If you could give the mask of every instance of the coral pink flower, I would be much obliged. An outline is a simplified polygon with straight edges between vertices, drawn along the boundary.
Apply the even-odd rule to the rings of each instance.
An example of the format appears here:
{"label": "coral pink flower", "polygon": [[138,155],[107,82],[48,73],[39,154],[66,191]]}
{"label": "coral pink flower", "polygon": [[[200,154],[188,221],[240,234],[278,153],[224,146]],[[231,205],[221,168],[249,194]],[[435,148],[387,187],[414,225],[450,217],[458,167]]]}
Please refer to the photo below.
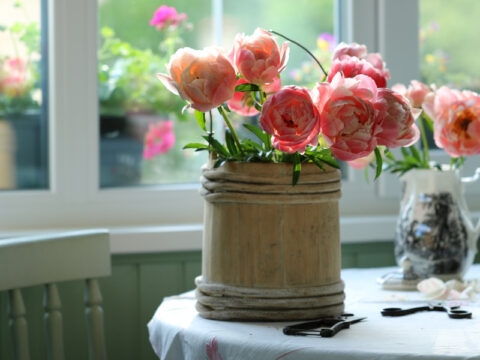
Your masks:
{"label": "coral pink flower", "polygon": [[423,103],[423,108],[428,115],[433,119],[434,125],[434,139],[437,146],[444,149],[448,154],[454,157],[460,157],[458,156],[480,154],[480,95],[470,91],[457,91],[444,86],[432,93],[427,95]]}
{"label": "coral pink flower", "polygon": [[412,107],[421,108],[424,100],[427,94],[431,93],[430,88],[426,85],[416,80],[412,80],[408,88],[401,84],[395,84],[392,88],[392,90],[406,97],[409,101]]}
{"label": "coral pink flower", "polygon": [[374,103],[376,121],[381,127],[381,131],[376,135],[378,144],[392,148],[409,146],[416,142],[420,136],[420,132],[418,128],[415,124],[415,119],[412,113],[410,106],[405,97],[387,88],[380,88],[377,93],[377,97]]}
{"label": "coral pink flower", "polygon": [[272,143],[275,148],[281,151],[291,153],[299,152],[303,153],[307,145],[314,145],[318,144],[318,138],[320,127],[320,116],[318,111],[312,102],[311,97],[307,89],[294,86],[287,86],[282,89],[268,98],[264,104],[262,110],[259,120],[260,126],[268,133],[272,135]]}
{"label": "coral pink flower", "polygon": [[233,62],[244,79],[251,83],[259,85],[272,83],[281,71],[286,67],[289,51],[288,45],[285,41],[280,48],[274,37],[267,31],[257,28],[252,36],[246,36],[243,34],[238,34],[235,40],[231,55]]}
{"label": "coral pink flower", "polygon": [[364,59],[360,59],[356,57],[345,56],[341,59],[333,60],[330,71],[327,78],[327,81],[331,82],[335,75],[340,72],[343,73],[344,77],[349,78],[354,77],[361,74],[371,77],[375,82],[378,87],[387,87],[387,81],[390,77],[388,70],[379,69],[374,67],[371,63]]}
{"label": "coral pink flower", "polygon": [[191,107],[199,111],[206,112],[221,105],[224,102],[233,96],[237,79],[234,68],[230,62],[218,49],[209,47],[203,50],[194,50],[190,48],[181,48],[172,56],[167,67],[169,74],[157,74],[158,77],[168,89],[190,103]]}
{"label": "coral pink flower", "polygon": [[333,78],[331,83],[318,83],[314,89],[314,102],[321,113],[321,133],[335,156],[339,159],[345,161],[350,161],[367,156],[373,151],[377,145],[376,135],[380,128],[376,122],[374,109],[372,102],[376,99],[377,87],[370,77],[363,75],[358,75],[353,78],[344,78],[340,72]]}
{"label": "coral pink flower", "polygon": [[27,65],[27,61],[20,58],[12,58],[7,60],[2,65],[0,62],[0,91],[10,97],[20,97],[25,95],[28,91],[31,85],[31,76]]}
{"label": "coral pink flower", "polygon": [[[254,102],[251,97],[250,92],[236,92],[231,99],[226,102],[229,108],[243,116],[256,116],[259,112],[254,106]],[[273,83],[266,85],[262,86],[262,91],[266,92],[267,94],[276,92],[280,90],[281,84],[280,80],[277,76]],[[248,82],[242,78],[239,78],[236,85],[239,85]]]}
{"label": "coral pink flower", "polygon": [[164,154],[168,152],[174,145],[175,141],[175,135],[173,129],[173,122],[169,120],[170,121],[161,121],[155,124],[151,123],[147,132],[145,136],[145,141],[144,146],[143,157],[146,159],[150,159],[160,154]]}
{"label": "coral pink flower", "polygon": [[154,14],[150,22],[150,26],[156,26],[157,29],[160,30],[168,26],[176,27],[182,22],[186,20],[187,16],[185,13],[178,14],[176,9],[174,7],[170,7],[165,5],[163,5],[157,9]]}
{"label": "coral pink flower", "polygon": [[338,59],[342,60],[341,59],[345,56],[347,56],[361,58],[365,57],[367,54],[367,49],[365,45],[360,45],[356,43],[352,43],[348,44],[341,42],[334,50],[334,52],[332,56],[332,61]]}

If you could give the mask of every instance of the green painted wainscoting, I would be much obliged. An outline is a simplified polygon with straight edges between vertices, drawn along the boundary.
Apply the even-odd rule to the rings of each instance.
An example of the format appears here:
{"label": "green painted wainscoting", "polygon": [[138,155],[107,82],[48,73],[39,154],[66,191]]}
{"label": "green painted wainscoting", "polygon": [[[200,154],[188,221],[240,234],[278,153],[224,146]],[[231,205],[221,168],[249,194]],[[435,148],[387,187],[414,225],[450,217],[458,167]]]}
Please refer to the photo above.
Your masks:
{"label": "green painted wainscoting", "polygon": [[[146,325],[157,307],[165,296],[173,295],[192,289],[194,285],[193,279],[201,272],[201,254],[199,250],[192,252],[184,252],[130,255],[113,255],[112,260],[112,276],[101,280],[104,303],[107,349],[110,360],[138,360],[156,359],[149,343]],[[87,360],[87,344],[84,313],[83,312],[83,284],[79,282],[66,282],[58,285],[63,304],[63,316],[65,332],[65,344],[66,358],[70,360]],[[389,241],[381,242],[342,245],[342,263],[344,268],[390,266],[395,265],[393,253],[393,243]],[[45,334],[42,303],[43,289],[39,287],[31,287],[23,291],[29,325],[30,344],[32,360],[46,359],[46,349],[43,341]],[[10,335],[8,327],[6,292],[0,294],[0,360],[13,360],[10,344]]]}

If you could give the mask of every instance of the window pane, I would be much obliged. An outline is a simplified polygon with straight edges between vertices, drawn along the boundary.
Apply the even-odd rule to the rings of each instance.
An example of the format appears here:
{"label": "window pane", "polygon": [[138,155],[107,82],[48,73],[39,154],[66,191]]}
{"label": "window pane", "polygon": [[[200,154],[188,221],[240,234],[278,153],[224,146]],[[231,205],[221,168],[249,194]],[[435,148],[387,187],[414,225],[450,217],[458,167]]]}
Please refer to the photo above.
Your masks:
{"label": "window pane", "polygon": [[480,0],[458,0],[454,2],[446,0],[420,0],[420,33],[421,75],[424,82],[429,83],[434,83],[438,86],[447,85],[462,89],[471,89],[480,92],[480,58],[478,54],[478,49],[480,29]]}
{"label": "window pane", "polygon": [[179,97],[169,92],[154,75],[160,72],[166,72],[165,67],[171,55],[177,48],[185,46],[200,48],[212,44],[212,26],[210,2],[192,2],[188,0],[174,1],[164,1],[165,5],[176,8],[178,24],[163,24],[160,17],[156,26],[149,25],[155,12],[159,7],[158,3],[147,0],[99,0],[100,20],[99,79],[100,114],[100,158],[101,162],[100,183],[102,187],[157,184],[198,182],[200,166],[206,161],[206,154],[181,150],[186,143],[200,141],[198,127],[191,113],[187,112],[181,117],[181,112],[185,104]]}
{"label": "window pane", "polygon": [[46,12],[46,1],[36,0],[0,1],[0,189],[40,189],[48,187],[48,170],[47,163],[48,153],[47,138],[46,79],[46,58],[45,35],[44,16]]}
{"label": "window pane", "polygon": [[[163,4],[176,8],[179,23],[163,26],[160,13],[157,19],[157,26],[151,26],[150,22],[159,4],[146,0],[99,0],[100,18],[99,79],[100,112],[101,186],[106,187],[151,184],[197,182],[199,178],[199,169],[206,160],[205,152],[184,151],[181,147],[189,142],[201,142],[201,134],[192,113],[186,112],[182,117],[178,115],[185,104],[179,97],[169,93],[153,75],[158,72],[165,72],[165,66],[171,54],[180,46],[187,46],[199,49],[214,43],[211,1],[205,2],[184,0],[178,1],[167,1]],[[333,0],[312,1],[304,0],[296,1],[294,17],[291,13],[291,4],[272,0],[264,1],[249,0],[239,2],[223,1],[223,46],[228,49],[232,46],[234,35],[239,32],[250,34],[258,27],[276,30],[302,43],[323,60],[328,58],[328,46],[335,46],[331,36],[333,32]],[[283,84],[312,85],[322,77],[319,69],[305,52],[291,44],[289,65],[282,75]],[[255,116],[248,121],[256,122]],[[166,7],[163,15],[168,15]]]}

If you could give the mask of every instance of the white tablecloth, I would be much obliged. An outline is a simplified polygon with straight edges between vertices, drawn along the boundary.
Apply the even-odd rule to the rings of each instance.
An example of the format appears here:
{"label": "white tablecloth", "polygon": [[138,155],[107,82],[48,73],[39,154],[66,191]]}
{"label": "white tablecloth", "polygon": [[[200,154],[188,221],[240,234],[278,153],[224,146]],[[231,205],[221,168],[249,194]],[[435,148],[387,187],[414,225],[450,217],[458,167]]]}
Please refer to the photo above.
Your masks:
{"label": "white tablecloth", "polygon": [[[286,360],[327,359],[344,360],[363,359],[367,360],[382,359],[480,359],[480,301],[466,302],[461,303],[462,308],[472,311],[474,319],[449,319],[446,313],[434,312],[424,312],[397,318],[381,317],[380,310],[385,307],[408,307],[426,303],[421,294],[417,292],[385,291],[376,283],[376,278],[395,268],[379,268],[375,269],[350,269],[342,271],[342,277],[346,285],[346,311],[368,319],[341,331],[333,338],[289,336],[283,334],[282,327],[293,323],[258,323],[217,321],[200,318],[195,309],[195,299],[193,291],[177,296],[166,298],[159,307],[148,325],[151,343],[156,354],[163,360],[195,359],[210,360],[257,359],[261,360],[278,359]],[[480,266],[476,265],[467,273],[466,278],[480,278]]]}

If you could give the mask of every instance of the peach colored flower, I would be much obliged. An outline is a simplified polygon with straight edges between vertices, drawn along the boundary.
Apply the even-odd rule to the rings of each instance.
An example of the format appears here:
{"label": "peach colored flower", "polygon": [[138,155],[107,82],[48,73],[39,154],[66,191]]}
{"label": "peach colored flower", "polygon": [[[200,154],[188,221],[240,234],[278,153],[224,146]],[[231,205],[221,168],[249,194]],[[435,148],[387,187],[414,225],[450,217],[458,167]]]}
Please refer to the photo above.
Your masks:
{"label": "peach colored flower", "polygon": [[427,94],[431,93],[430,88],[426,85],[416,80],[412,80],[408,88],[402,84],[395,84],[392,88],[392,90],[406,97],[410,103],[412,107],[421,108],[424,100]]}
{"label": "peach colored flower", "polygon": [[308,90],[304,88],[293,86],[287,86],[282,89],[268,98],[264,104],[262,110],[259,120],[260,126],[268,133],[272,135],[272,143],[275,148],[281,151],[292,153],[298,152],[303,153],[307,145],[316,145],[318,142],[318,138],[320,127],[320,116],[318,111],[314,105]]}
{"label": "peach colored flower", "polygon": [[280,48],[274,37],[268,32],[258,27],[250,37],[243,34],[238,34],[235,39],[231,56],[237,69],[244,79],[251,83],[259,85],[272,83],[279,74],[286,66],[289,52],[288,43],[284,42]]}
{"label": "peach colored flower", "polygon": [[199,111],[206,112],[219,106],[233,96],[237,79],[234,68],[228,59],[216,48],[209,47],[202,50],[194,50],[190,48],[181,48],[172,56],[167,67],[169,74],[157,74],[157,76],[168,89],[190,103],[191,107]]}
{"label": "peach colored flower", "polygon": [[145,135],[145,140],[144,144],[143,157],[146,159],[150,159],[160,154],[164,154],[168,152],[174,145],[175,141],[175,135],[173,129],[173,121],[167,120],[169,121],[161,121],[155,124],[151,123],[147,132]]}
{"label": "peach colored flower", "polygon": [[[235,92],[232,98],[226,102],[227,104],[231,110],[232,110],[243,116],[254,116],[260,113],[254,106],[254,101],[251,96],[250,92]],[[276,92],[280,89],[281,85],[280,78],[276,77],[273,83],[266,85],[262,86],[262,91],[266,92],[267,94]],[[243,84],[248,82],[242,78],[238,78],[236,86],[237,85]]]}
{"label": "peach colored flower", "polygon": [[345,161],[350,161],[367,156],[373,151],[377,145],[376,135],[380,128],[376,122],[375,113],[372,102],[376,99],[377,89],[375,83],[370,77],[363,75],[358,75],[353,78],[344,78],[340,72],[333,78],[331,83],[318,83],[314,89],[314,102],[321,113],[321,133],[335,156],[339,159]]}
{"label": "peach colored flower", "polygon": [[348,44],[344,42],[340,42],[334,50],[332,57],[332,61],[337,59],[341,59],[345,56],[351,56],[359,58],[364,58],[367,54],[367,49],[365,45],[361,45],[357,43],[352,43]]}
{"label": "peach colored flower", "polygon": [[378,144],[386,146],[390,148],[410,146],[418,140],[420,136],[420,132],[418,128],[415,124],[415,119],[412,113],[410,106],[405,97],[387,88],[380,88],[377,93],[377,97],[374,103],[376,121],[381,127],[381,131],[376,135]]}
{"label": "peach colored flower", "polygon": [[437,146],[444,149],[448,154],[454,157],[460,157],[458,156],[480,154],[480,95],[471,91],[462,91],[450,89],[444,86],[434,92],[427,95],[423,103],[423,110],[433,119],[434,127],[434,139]]}

